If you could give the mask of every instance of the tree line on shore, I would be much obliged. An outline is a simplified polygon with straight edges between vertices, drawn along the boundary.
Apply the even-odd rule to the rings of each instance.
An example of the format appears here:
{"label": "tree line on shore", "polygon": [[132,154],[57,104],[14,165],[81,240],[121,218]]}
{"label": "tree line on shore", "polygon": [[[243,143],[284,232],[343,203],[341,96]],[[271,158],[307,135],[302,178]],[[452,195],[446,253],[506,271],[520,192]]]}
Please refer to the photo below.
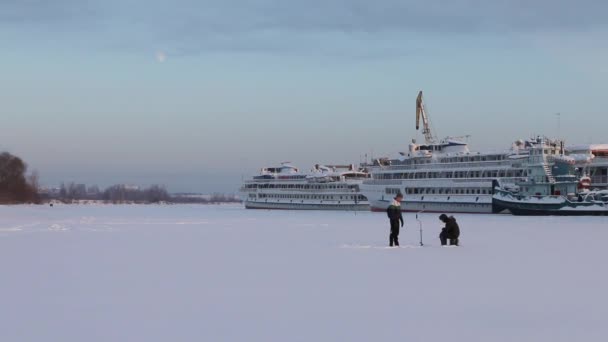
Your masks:
{"label": "tree line on shore", "polygon": [[200,203],[204,204],[211,203],[221,203],[240,202],[240,200],[234,196],[230,196],[223,194],[204,195],[188,193],[170,194],[162,185],[152,185],[148,187],[142,188],[135,186],[120,184],[110,186],[103,190],[96,186],[92,186],[88,187],[83,184],[68,183],[68,184],[63,183],[59,189],[58,193],[50,193],[44,196],[50,200],[55,199],[63,202],[90,201],[101,201],[107,203]]}
{"label": "tree line on shore", "polygon": [[63,183],[57,191],[46,190],[40,191],[37,172],[27,173],[27,165],[22,159],[5,151],[0,156],[0,204],[41,203],[55,200],[67,203],[82,201],[102,201],[106,203],[214,203],[239,202],[238,197],[221,194],[206,195],[192,194],[169,194],[165,187],[158,185],[153,185],[143,188],[121,184],[113,185],[102,190],[96,186],[87,186],[83,184]]}
{"label": "tree line on shore", "polygon": [[58,200],[67,203],[86,200],[91,201],[101,201],[109,203],[152,203],[171,202],[171,197],[165,188],[159,185],[154,185],[144,188],[119,184],[110,186],[102,190],[95,186],[86,187],[84,184],[77,184],[73,183],[62,183],[58,192],[46,192],[42,197],[48,200]]}

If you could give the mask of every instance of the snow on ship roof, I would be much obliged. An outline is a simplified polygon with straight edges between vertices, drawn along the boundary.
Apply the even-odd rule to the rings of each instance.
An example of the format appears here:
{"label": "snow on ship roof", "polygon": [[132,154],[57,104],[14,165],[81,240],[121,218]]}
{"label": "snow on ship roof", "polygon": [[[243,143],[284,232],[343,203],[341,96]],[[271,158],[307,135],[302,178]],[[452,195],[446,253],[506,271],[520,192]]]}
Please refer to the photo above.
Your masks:
{"label": "snow on ship roof", "polygon": [[[428,158],[434,156],[449,157],[472,156],[480,155],[481,156],[504,155],[508,155],[510,159],[524,158],[528,156],[530,150],[534,148],[544,148],[544,146],[557,146],[558,141],[543,137],[538,137],[525,140],[517,140],[510,149],[495,149],[491,148],[480,151],[472,151],[468,150],[469,143],[458,140],[447,138],[440,143],[432,144],[411,144],[417,148],[414,152],[400,152],[395,156],[391,158],[378,158],[381,159],[404,161],[411,158]],[[458,151],[445,151],[441,149],[435,150],[432,149],[433,146],[448,147],[464,146],[466,149]],[[592,145],[595,146],[604,146],[608,147],[608,145]]]}
{"label": "snow on ship roof", "polygon": [[367,173],[363,171],[357,170],[354,165],[337,165],[331,166],[321,165],[317,164],[308,178],[319,178],[331,176],[340,176],[350,174],[355,174],[366,175]]}
{"label": "snow on ship roof", "polygon": [[288,163],[282,163],[281,166],[271,167],[266,167],[262,168],[262,172],[265,173],[281,173],[294,171],[297,172],[298,168]]}
{"label": "snow on ship roof", "polygon": [[[516,158],[519,156],[523,157],[527,157],[528,155],[525,150],[520,150],[518,154],[512,150],[487,149],[489,150],[479,151],[454,152],[428,151],[431,152],[435,152],[436,156],[449,157],[470,156],[474,156],[507,155],[512,155]],[[430,157],[430,155],[410,155],[406,152],[398,152],[398,155],[390,159],[395,159],[404,160],[413,157]]]}
{"label": "snow on ship roof", "polygon": [[326,172],[316,172],[311,174],[306,177],[309,178],[319,178],[331,176],[340,176],[350,174],[355,174],[364,175],[368,174],[366,172],[358,171],[330,171]]}
{"label": "snow on ship roof", "polygon": [[325,166],[327,165],[316,164],[313,169],[307,172],[301,171],[296,167],[286,162],[280,166],[274,167],[266,167],[261,169],[260,175],[253,177],[253,180],[272,179],[278,179],[282,180],[291,179],[301,179],[305,178],[310,179],[329,177],[335,177],[347,175],[357,175],[366,176],[367,172],[357,169],[354,164],[348,165],[333,165]]}
{"label": "snow on ship roof", "polygon": [[582,151],[603,150],[608,150],[608,144],[583,144],[581,145],[574,145],[568,146],[567,145],[566,150],[571,151]]}
{"label": "snow on ship roof", "polygon": [[564,155],[556,156],[555,159],[561,161],[572,163],[587,162],[589,162],[594,158],[593,155],[587,154],[571,154],[569,155]]}

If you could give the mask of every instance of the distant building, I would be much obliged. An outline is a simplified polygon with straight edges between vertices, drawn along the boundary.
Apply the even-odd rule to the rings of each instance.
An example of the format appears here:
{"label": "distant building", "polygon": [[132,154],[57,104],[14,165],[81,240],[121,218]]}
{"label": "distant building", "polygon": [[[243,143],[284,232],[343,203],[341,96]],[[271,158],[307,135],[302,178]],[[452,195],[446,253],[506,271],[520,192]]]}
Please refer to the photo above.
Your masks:
{"label": "distant building", "polygon": [[54,187],[42,186],[38,188],[38,193],[42,196],[44,197],[55,198],[59,197],[61,188],[57,187]]}
{"label": "distant building", "polygon": [[72,197],[75,198],[82,198],[86,197],[87,193],[87,189],[85,184],[75,184],[73,190],[71,191],[72,193]]}
{"label": "distant building", "polygon": [[98,186],[94,185],[87,188],[87,196],[90,197],[96,197],[100,195],[101,193],[101,192]]}

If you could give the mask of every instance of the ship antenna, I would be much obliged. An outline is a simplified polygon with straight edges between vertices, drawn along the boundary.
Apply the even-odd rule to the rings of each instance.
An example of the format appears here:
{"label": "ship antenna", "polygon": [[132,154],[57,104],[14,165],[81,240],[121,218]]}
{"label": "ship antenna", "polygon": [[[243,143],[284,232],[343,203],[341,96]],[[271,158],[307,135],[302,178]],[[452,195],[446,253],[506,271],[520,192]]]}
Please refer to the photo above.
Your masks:
{"label": "ship antenna", "polygon": [[416,130],[419,130],[420,126],[420,119],[422,119],[423,126],[422,130],[423,136],[424,134],[426,144],[433,144],[437,141],[431,130],[430,125],[430,121],[427,113],[426,112],[424,103],[423,98],[423,94],[420,90],[418,96],[416,100]]}
{"label": "ship antenna", "polygon": [[557,138],[558,140],[561,139],[561,112],[560,114],[559,112],[555,114],[557,118]]}

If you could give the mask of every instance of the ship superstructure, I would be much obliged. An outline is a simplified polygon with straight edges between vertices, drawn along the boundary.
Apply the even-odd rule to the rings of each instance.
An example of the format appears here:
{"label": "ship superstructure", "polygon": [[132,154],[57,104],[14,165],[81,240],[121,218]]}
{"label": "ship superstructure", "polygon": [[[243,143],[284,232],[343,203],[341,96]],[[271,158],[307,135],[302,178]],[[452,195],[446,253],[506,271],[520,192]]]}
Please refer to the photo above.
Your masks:
{"label": "ship superstructure", "polygon": [[317,165],[309,172],[302,172],[296,167],[288,163],[282,163],[282,166],[263,168],[259,175],[245,181],[241,189],[241,196],[246,208],[251,209],[290,209],[295,210],[299,209],[314,210],[369,210],[368,200],[360,193],[360,184],[369,177],[368,173],[363,169],[358,168],[353,165]]}

